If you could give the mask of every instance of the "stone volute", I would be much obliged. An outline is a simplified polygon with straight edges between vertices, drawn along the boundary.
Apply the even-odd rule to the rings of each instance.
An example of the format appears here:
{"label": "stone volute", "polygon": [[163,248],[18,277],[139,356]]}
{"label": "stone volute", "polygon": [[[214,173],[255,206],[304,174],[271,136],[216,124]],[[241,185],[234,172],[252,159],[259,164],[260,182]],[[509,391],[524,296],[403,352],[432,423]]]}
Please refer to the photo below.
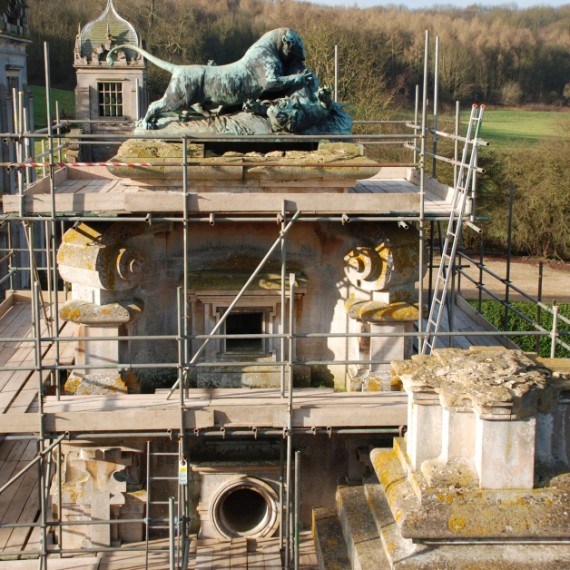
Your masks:
{"label": "stone volute", "polygon": [[[411,228],[404,229],[395,224],[381,224],[376,236],[371,239],[372,243],[359,245],[349,250],[344,257],[346,277],[354,290],[344,304],[347,314],[353,322],[352,327],[355,332],[375,333],[379,336],[369,336],[361,345],[368,354],[362,354],[362,358],[373,361],[365,370],[359,370],[350,381],[354,390],[392,390],[390,360],[408,358],[411,353],[411,337],[399,336],[403,333],[409,333],[419,317],[419,309],[414,300],[415,294],[414,289],[420,273],[419,244],[417,232]],[[421,275],[426,272],[422,267]]]}
{"label": "stone volute", "polygon": [[[121,363],[130,360],[126,343],[121,343],[118,338],[126,335],[128,326],[141,316],[144,306],[143,302],[133,297],[132,291],[141,282],[146,262],[143,252],[129,246],[128,239],[143,232],[139,224],[89,224],[81,223],[65,233],[57,255],[59,273],[64,280],[72,285],[72,299],[61,307],[59,315],[62,320],[77,323],[80,335],[88,339],[77,343],[75,359],[76,369],[72,371],[65,386],[66,393],[98,393],[139,392],[138,381],[133,373],[123,370]],[[117,366],[116,370],[110,369],[109,364]]]}
{"label": "stone volute", "polygon": [[410,228],[404,229],[392,224],[383,224],[381,232],[374,244],[363,244],[352,248],[344,257],[345,265],[345,273],[350,283],[359,290],[367,292],[393,292],[416,282],[418,278],[419,258],[418,238],[417,232]]}
{"label": "stone volute", "polygon": [[116,224],[108,228],[98,228],[83,223],[65,232],[57,256],[58,268],[61,276],[64,280],[73,284],[82,285],[108,291],[122,291],[131,289],[139,283],[143,274],[145,263],[144,253],[124,245],[132,233],[127,224]]}

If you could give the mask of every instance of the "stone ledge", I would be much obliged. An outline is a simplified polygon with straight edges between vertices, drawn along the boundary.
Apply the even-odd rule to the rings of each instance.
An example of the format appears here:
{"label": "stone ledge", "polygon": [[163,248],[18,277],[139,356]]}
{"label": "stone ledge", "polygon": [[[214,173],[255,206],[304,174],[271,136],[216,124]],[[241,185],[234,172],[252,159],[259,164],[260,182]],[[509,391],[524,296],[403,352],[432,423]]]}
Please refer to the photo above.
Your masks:
{"label": "stone ledge", "polygon": [[345,543],[343,539],[341,526],[335,511],[331,509],[318,507],[313,510],[312,520],[313,530],[313,536],[319,564],[320,570],[352,570]]}
{"label": "stone ledge", "polygon": [[337,488],[337,509],[352,566],[356,570],[386,570],[390,568],[383,549],[382,542],[372,515],[369,509],[363,486],[342,486]]}
{"label": "stone ledge", "polygon": [[[386,499],[403,536],[417,540],[500,539],[567,539],[570,516],[570,473],[552,478],[550,487],[528,490],[481,490],[472,477],[460,478],[455,472],[442,479],[443,485],[429,485],[422,473],[413,470],[402,447],[404,440],[395,440],[394,450],[372,450],[371,459],[380,483],[385,490]],[[456,483],[450,484],[454,477]]]}
{"label": "stone ledge", "polygon": [[431,542],[421,543],[403,537],[387,503],[383,486],[367,482],[365,489],[368,502],[381,536],[385,555],[392,570],[463,570],[474,567],[478,570],[557,570],[570,566],[570,544],[544,544],[529,542],[525,544],[504,542],[499,544],[476,540],[471,543],[445,544]]}

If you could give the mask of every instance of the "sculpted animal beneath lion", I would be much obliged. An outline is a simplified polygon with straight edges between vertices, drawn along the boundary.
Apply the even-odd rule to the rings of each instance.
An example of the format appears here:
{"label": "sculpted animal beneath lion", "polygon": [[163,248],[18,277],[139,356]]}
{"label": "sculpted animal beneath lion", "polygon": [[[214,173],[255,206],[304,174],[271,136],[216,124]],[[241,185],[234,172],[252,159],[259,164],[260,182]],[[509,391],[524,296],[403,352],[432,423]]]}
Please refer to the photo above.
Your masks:
{"label": "sculpted animal beneath lion", "polygon": [[108,52],[107,61],[109,65],[113,65],[118,51],[126,49],[137,51],[157,66],[171,73],[172,77],[164,95],[161,99],[150,104],[147,112],[142,122],[142,126],[147,129],[155,128],[158,117],[165,112],[194,107],[194,109],[241,106],[246,100],[285,95],[300,88],[313,79],[313,74],[301,64],[305,59],[305,49],[301,38],[294,30],[287,28],[278,28],[265,34],[251,46],[239,61],[225,65],[178,65],[163,61],[142,49],[133,45],[115,47]]}
{"label": "sculpted animal beneath lion", "polygon": [[302,134],[350,134],[352,130],[352,119],[344,110],[342,106],[333,101],[331,88],[323,87],[308,96],[301,91],[289,96],[274,101],[269,104],[266,114],[271,125],[273,132],[282,132]]}

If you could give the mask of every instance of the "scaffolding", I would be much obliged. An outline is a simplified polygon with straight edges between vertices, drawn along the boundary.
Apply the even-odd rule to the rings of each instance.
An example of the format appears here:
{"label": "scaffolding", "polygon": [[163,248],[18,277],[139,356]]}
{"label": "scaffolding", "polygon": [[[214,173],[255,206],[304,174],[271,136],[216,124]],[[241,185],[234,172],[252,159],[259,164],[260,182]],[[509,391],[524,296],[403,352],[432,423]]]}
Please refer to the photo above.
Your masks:
{"label": "scaffolding", "polygon": [[[363,125],[366,129],[401,128],[401,133],[335,136],[334,140],[351,140],[367,145],[395,145],[408,147],[413,155],[410,162],[419,172],[419,211],[394,214],[323,214],[289,210],[285,204],[271,215],[206,215],[189,209],[190,188],[187,170],[205,163],[188,158],[187,137],[180,138],[183,155],[177,166],[182,170],[179,215],[125,215],[121,222],[155,224],[166,222],[180,226],[183,238],[183,281],[177,292],[177,333],[160,337],[177,343],[178,361],[160,363],[160,367],[174,370],[177,380],[163,397],[165,401],[177,397],[179,424],[178,430],[129,431],[125,430],[57,432],[45,424],[44,395],[50,390],[59,400],[62,380],[75,366],[63,358],[65,347],[94,337],[68,336],[59,316],[59,306],[68,293],[59,280],[56,255],[63,230],[80,222],[116,222],[117,215],[84,213],[63,213],[56,208],[59,169],[72,167],[119,166],[143,168],[164,165],[161,161],[130,163],[66,163],[63,152],[70,143],[64,131],[75,124],[50,115],[49,56],[46,46],[46,69],[48,128],[30,133],[24,120],[16,120],[15,132],[1,135],[15,145],[17,161],[1,164],[17,174],[19,213],[4,215],[0,220],[7,230],[8,248],[0,253],[0,266],[7,267],[0,284],[14,290],[17,276],[30,283],[28,295],[31,305],[31,336],[0,338],[5,345],[31,346],[33,357],[27,372],[36,382],[37,416],[29,428],[6,435],[5,439],[37,441],[37,456],[0,487],[0,495],[32,469],[36,469],[39,482],[39,519],[33,522],[0,524],[2,529],[27,527],[41,534],[37,550],[11,550],[0,553],[0,560],[37,556],[40,568],[49,568],[48,555],[65,557],[77,554],[111,552],[120,548],[64,549],[60,546],[63,528],[75,525],[110,525],[143,524],[145,543],[136,547],[122,546],[119,550],[144,552],[148,568],[150,554],[167,552],[170,568],[187,568],[190,544],[187,526],[191,518],[192,503],[182,469],[167,476],[178,491],[164,504],[169,514],[151,518],[151,456],[158,453],[170,454],[180,469],[190,461],[189,440],[195,438],[266,438],[280,443],[280,514],[279,535],[284,568],[299,568],[299,521],[301,458],[294,445],[297,439],[321,434],[328,437],[345,434],[396,434],[399,428],[392,426],[306,429],[292,425],[294,400],[293,371],[296,364],[344,366],[374,364],[371,360],[327,360],[301,361],[296,358],[295,342],[304,339],[337,338],[344,339],[391,335],[387,333],[300,331],[295,328],[295,273],[287,274],[287,234],[297,224],[322,222],[332,224],[394,222],[402,226],[415,225],[419,232],[419,280],[421,284],[425,247],[429,243],[430,267],[433,263],[433,241],[427,238],[435,235],[434,226],[449,223],[448,212],[430,214],[425,210],[428,160],[433,158],[432,175],[436,174],[437,160],[454,166],[454,188],[461,184],[465,199],[475,204],[475,173],[479,170],[476,163],[469,165],[474,177],[466,182],[458,173],[470,157],[458,158],[459,144],[473,145],[473,137],[459,133],[459,108],[453,135],[438,129],[437,72],[434,87],[433,128],[428,128],[428,85],[429,39],[427,33],[422,105],[417,92],[414,121],[379,121]],[[200,358],[209,343],[225,339],[272,339],[279,342],[281,359],[271,364],[280,369],[280,397],[286,401],[287,417],[284,429],[243,428],[212,430],[188,429],[185,422],[185,406],[189,397],[189,379],[197,368],[213,365]],[[61,460],[62,442],[136,436],[148,438],[146,453],[147,502],[144,517],[76,522],[61,521]],[[189,327],[190,310],[189,247],[191,226],[198,224],[248,223],[278,222],[275,240],[209,335],[194,335]],[[243,334],[224,334],[221,327],[255,277],[274,254],[280,256],[280,305],[283,333]],[[448,331],[427,329],[421,310],[415,331],[397,335],[412,337],[418,353],[430,339],[430,347],[467,335],[464,331],[454,331],[452,321]],[[49,214],[28,213],[25,198],[36,177],[48,181]],[[570,349],[558,327],[570,325],[554,308],[554,324],[551,331],[539,326],[535,334],[551,337],[553,357],[558,346]],[[128,136],[73,135],[73,144],[90,145],[127,140]],[[56,472],[60,478],[56,483],[59,518],[49,517],[50,492]],[[152,547],[151,532],[161,526],[168,530],[168,546]],[[451,261],[443,257],[440,268],[446,275],[465,275],[452,256]],[[439,156],[438,142],[442,137],[453,141],[453,158]],[[217,137],[192,138],[192,142],[243,142],[243,138]],[[464,221],[473,224],[477,219],[473,207],[468,220],[451,205],[459,229]],[[433,294],[419,286],[419,308],[431,303]],[[280,142],[317,142],[315,137],[280,137]],[[172,449],[166,452],[153,451],[151,442],[170,442]],[[23,367],[2,363],[1,373],[21,371]],[[149,340],[155,337],[106,337],[106,340]],[[493,336],[493,331],[469,331],[469,337]],[[53,531],[59,536],[59,547],[49,544],[48,534]],[[272,137],[247,137],[247,143],[271,141]],[[485,271],[484,264],[461,254],[463,259]],[[15,106],[14,118],[25,117],[22,107]],[[158,364],[131,364],[133,371]],[[238,362],[242,365],[257,366],[258,362]],[[199,342],[199,349],[192,351],[192,342]],[[448,315],[452,315],[452,303],[448,300]],[[477,285],[485,292],[482,276]],[[515,286],[496,275],[506,286]],[[227,361],[222,365],[231,366],[237,362]],[[543,311],[552,310],[541,302]],[[430,136],[432,152],[427,151]],[[446,292],[451,280],[445,279]],[[459,240],[460,230],[452,238]],[[449,299],[456,293],[451,288]],[[161,138],[148,134],[149,139]]]}

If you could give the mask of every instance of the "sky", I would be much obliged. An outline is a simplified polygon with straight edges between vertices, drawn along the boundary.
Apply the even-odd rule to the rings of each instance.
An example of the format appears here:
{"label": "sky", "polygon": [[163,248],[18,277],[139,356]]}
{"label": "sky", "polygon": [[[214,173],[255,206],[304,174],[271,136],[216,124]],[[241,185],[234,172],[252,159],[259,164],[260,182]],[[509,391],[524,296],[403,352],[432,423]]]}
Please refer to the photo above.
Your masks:
{"label": "sky", "polygon": [[503,0],[473,0],[469,1],[451,0],[380,0],[308,0],[314,3],[325,4],[331,6],[357,6],[363,8],[374,6],[401,5],[410,9],[427,8],[435,6],[450,6],[462,8],[475,4],[485,6],[503,6],[523,8],[540,5],[553,6],[558,6],[570,4],[570,0],[517,0],[514,2],[510,2]]}

